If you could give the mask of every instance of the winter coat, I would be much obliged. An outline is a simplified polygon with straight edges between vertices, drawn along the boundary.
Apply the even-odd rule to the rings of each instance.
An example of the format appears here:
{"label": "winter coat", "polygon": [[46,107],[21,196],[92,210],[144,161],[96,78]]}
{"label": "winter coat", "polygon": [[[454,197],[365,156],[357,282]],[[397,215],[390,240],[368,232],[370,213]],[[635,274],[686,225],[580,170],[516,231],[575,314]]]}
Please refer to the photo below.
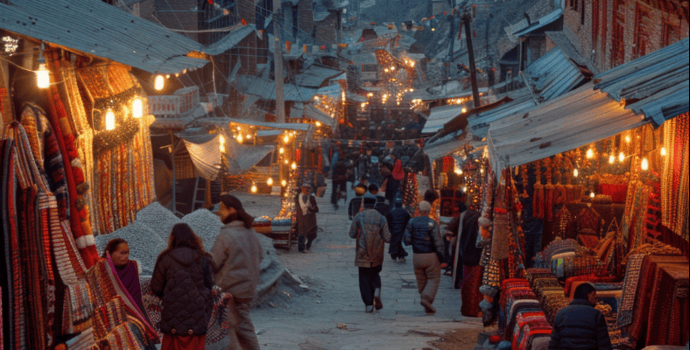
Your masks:
{"label": "winter coat", "polygon": [[445,249],[443,239],[440,233],[440,228],[437,222],[427,216],[421,216],[412,219],[407,225],[404,238],[404,243],[407,245],[412,245],[414,254],[424,254],[435,253],[438,255],[439,261],[443,262],[446,261],[445,256]]}
{"label": "winter coat", "polygon": [[245,229],[243,221],[235,221],[223,226],[210,252],[213,259],[216,284],[225,292],[231,293],[234,299],[249,300],[253,299],[260,275],[260,264],[263,258],[263,249],[253,228]]}
{"label": "winter coat", "polygon": [[549,350],[610,350],[612,347],[609,336],[606,321],[602,313],[594,308],[587,300],[575,299],[569,305],[558,312],[554,323]]}
{"label": "winter coat", "polygon": [[393,235],[402,235],[411,219],[409,212],[403,208],[395,208],[387,214],[386,218],[389,226],[389,229]]}
{"label": "winter coat", "polygon": [[316,198],[312,195],[309,196],[309,206],[315,209],[309,209],[309,213],[305,216],[302,210],[299,200],[300,201],[301,194],[299,193],[295,199],[295,203],[297,214],[297,224],[298,234],[306,236],[315,236],[317,231],[317,220],[316,215],[319,211],[318,204],[317,206]]}
{"label": "winter coat", "polygon": [[366,209],[354,217],[349,233],[350,238],[356,239],[356,253],[355,266],[369,268],[382,265],[384,259],[385,243],[389,243],[391,239],[391,234],[385,217],[384,217],[375,210],[371,209]]}
{"label": "winter coat", "polygon": [[375,208],[380,214],[385,216],[389,213],[391,209],[388,200],[383,196],[378,195],[376,196],[377,200],[377,203]]}
{"label": "winter coat", "polygon": [[213,302],[211,293],[214,283],[210,259],[199,251],[186,247],[179,247],[158,257],[150,284],[151,291],[162,299],[162,308],[160,326],[161,332],[165,334],[192,335],[202,335],[206,334],[213,307]]}
{"label": "winter coat", "polygon": [[363,196],[357,196],[351,200],[348,207],[348,211],[349,219],[351,220],[359,213],[362,206],[363,200]]}

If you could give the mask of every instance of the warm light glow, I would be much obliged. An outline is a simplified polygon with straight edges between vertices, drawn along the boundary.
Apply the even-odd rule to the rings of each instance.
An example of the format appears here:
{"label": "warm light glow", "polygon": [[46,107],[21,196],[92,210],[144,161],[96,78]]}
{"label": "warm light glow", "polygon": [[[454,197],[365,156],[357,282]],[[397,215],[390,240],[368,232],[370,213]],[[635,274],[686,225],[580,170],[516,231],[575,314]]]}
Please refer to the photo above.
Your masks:
{"label": "warm light glow", "polygon": [[252,135],[248,134],[247,134],[245,138],[248,140],[250,140],[252,137]]}
{"label": "warm light glow", "polygon": [[252,193],[257,193],[258,191],[258,189],[256,185],[252,185],[251,190]]}
{"label": "warm light glow", "polygon": [[237,141],[240,143],[243,143],[244,140],[242,135],[240,133],[237,137]]}
{"label": "warm light glow", "polygon": [[165,84],[165,78],[161,75],[157,75],[155,78],[154,82],[154,86],[155,90],[159,91],[163,89]]}
{"label": "warm light glow", "polygon": [[393,71],[397,70],[396,69],[395,65],[394,67],[393,65],[390,69]]}
{"label": "warm light glow", "polygon": [[281,147],[279,150],[280,155],[281,154],[284,154],[285,150],[285,149]]}
{"label": "warm light glow", "polygon": [[37,86],[42,89],[48,88],[50,84],[50,77],[48,69],[47,69],[45,64],[39,64],[39,69],[36,73],[37,82]]}
{"label": "warm light glow", "polygon": [[665,147],[662,147],[660,152],[661,156],[665,156],[667,155],[667,151]]}
{"label": "warm light glow", "polygon": [[593,192],[591,192],[590,195],[591,198],[595,198],[595,193]]}
{"label": "warm light glow", "polygon": [[283,139],[283,140],[285,143],[289,142],[289,135],[285,135]]}
{"label": "warm light glow", "polygon": [[289,160],[286,159],[284,162],[286,166],[287,165],[289,164]]}
{"label": "warm light glow", "polygon": [[433,28],[430,30],[434,31],[437,29]]}
{"label": "warm light glow", "polygon": [[375,95],[373,93],[369,93],[368,92],[367,97],[372,97]]}
{"label": "warm light glow", "polygon": [[462,113],[464,113],[462,114],[467,113],[467,108],[462,108]]}
{"label": "warm light glow", "polygon": [[641,164],[641,168],[643,171],[647,171],[649,168],[649,163],[647,159],[648,158],[643,158]]}
{"label": "warm light glow", "polygon": [[267,185],[272,186],[274,182],[273,178],[269,177],[267,181]]}
{"label": "warm light glow", "polygon": [[615,157],[614,155],[610,155],[609,158],[609,163],[612,164],[615,162]]}
{"label": "warm light glow", "polygon": [[317,121],[316,124],[317,127],[321,127],[323,125],[321,123]]}
{"label": "warm light glow", "polygon": [[143,102],[141,98],[137,96],[134,100],[132,105],[133,115],[134,118],[141,118],[143,115]]}
{"label": "warm light glow", "polygon": [[631,142],[631,140],[630,136],[626,136],[625,139],[626,142],[629,143]]}
{"label": "warm light glow", "polygon": [[297,169],[297,165],[294,161],[291,166],[292,171],[293,170],[296,170]]}
{"label": "warm light glow", "polygon": [[462,170],[458,168],[456,168],[454,172],[456,173],[454,174],[461,175],[462,175]]}
{"label": "warm light glow", "polygon": [[366,108],[367,103],[366,105],[366,103],[362,103],[361,106],[361,108]]}
{"label": "warm light glow", "polygon": [[108,109],[107,113],[105,118],[106,130],[114,130],[115,128],[115,116],[113,111],[111,110],[113,109]]}
{"label": "warm light glow", "polygon": [[387,73],[389,72],[389,69],[386,68],[384,71]]}
{"label": "warm light glow", "polygon": [[317,101],[319,101],[319,96],[314,96],[314,100]]}
{"label": "warm light glow", "polygon": [[467,193],[467,187],[465,187],[467,186],[463,187],[463,192],[466,193]]}
{"label": "warm light glow", "polygon": [[622,162],[625,160],[625,156],[623,152],[620,152],[619,155],[619,161]]}
{"label": "warm light glow", "polygon": [[226,143],[224,136],[220,135],[219,137],[220,145],[220,150],[222,153],[226,152],[225,145],[225,141]]}
{"label": "warm light glow", "polygon": [[286,187],[287,185],[287,181],[286,180],[282,180],[281,184],[282,184],[283,187]]}
{"label": "warm light glow", "polygon": [[579,172],[578,169],[574,169],[573,174],[574,177],[578,177],[579,176]]}
{"label": "warm light glow", "polygon": [[592,159],[594,156],[594,154],[593,149],[589,148],[586,154],[586,156],[588,159]]}

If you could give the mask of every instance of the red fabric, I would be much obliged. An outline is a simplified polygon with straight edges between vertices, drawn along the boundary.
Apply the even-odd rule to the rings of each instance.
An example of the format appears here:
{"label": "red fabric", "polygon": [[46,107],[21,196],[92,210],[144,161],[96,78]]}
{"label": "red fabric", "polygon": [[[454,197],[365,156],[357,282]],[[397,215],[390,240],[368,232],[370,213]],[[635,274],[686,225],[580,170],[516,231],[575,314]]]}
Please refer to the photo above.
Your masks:
{"label": "red fabric", "polygon": [[165,334],[162,343],[161,350],[204,350],[206,341],[206,335],[192,336],[186,336]]}
{"label": "red fabric", "polygon": [[483,266],[463,266],[463,281],[461,289],[462,304],[461,309],[461,315],[468,317],[478,317],[480,310],[479,304],[482,299],[479,289],[481,286],[483,274]]}
{"label": "red fabric", "polygon": [[598,187],[598,193],[605,195],[611,195],[613,203],[625,203],[628,188],[627,184],[618,185],[608,184],[600,184]]}
{"label": "red fabric", "polygon": [[405,175],[402,163],[400,159],[396,160],[394,168],[392,174],[393,178],[398,181],[402,181],[404,179],[404,175]]}

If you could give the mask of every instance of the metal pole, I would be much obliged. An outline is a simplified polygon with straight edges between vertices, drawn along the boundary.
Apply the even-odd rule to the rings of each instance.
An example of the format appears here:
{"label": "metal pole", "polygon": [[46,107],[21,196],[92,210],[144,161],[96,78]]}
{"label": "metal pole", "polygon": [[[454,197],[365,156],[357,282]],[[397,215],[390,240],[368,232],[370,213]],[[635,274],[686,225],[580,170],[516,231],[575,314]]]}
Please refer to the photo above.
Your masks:
{"label": "metal pole", "polygon": [[281,0],[273,0],[273,21],[275,40],[274,47],[275,73],[276,95],[277,121],[279,123],[285,123],[285,113],[284,90],[284,75],[283,68],[282,45],[280,38],[281,36],[281,29],[279,24],[279,20],[281,13]]}
{"label": "metal pole", "polygon": [[474,107],[477,108],[481,106],[481,102],[478,90],[476,70],[475,60],[474,56],[472,38],[472,33],[470,25],[471,18],[470,14],[466,12],[463,18],[464,25],[465,29],[468,53],[469,60],[470,66],[470,71],[472,87],[473,95]]}

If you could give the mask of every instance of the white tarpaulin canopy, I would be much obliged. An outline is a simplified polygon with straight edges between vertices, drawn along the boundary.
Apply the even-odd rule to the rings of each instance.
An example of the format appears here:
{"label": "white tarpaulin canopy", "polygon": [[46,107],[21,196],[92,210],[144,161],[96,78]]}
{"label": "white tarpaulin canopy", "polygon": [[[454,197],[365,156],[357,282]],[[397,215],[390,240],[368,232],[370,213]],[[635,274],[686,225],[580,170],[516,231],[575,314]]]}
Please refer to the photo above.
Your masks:
{"label": "white tarpaulin canopy", "polygon": [[[241,145],[225,132],[217,132],[213,133],[210,129],[202,127],[200,128],[189,128],[181,132],[174,134],[178,137],[183,140],[191,158],[198,176],[211,181],[216,179],[222,167],[222,157],[224,156],[228,166],[228,173],[234,175],[240,174],[245,172],[255,165],[268,154],[274,150],[274,146],[269,145],[265,146],[249,146]],[[224,155],[220,152],[220,138],[221,134],[224,138],[226,151]]]}
{"label": "white tarpaulin canopy", "polygon": [[491,123],[487,137],[487,142],[492,166],[496,174],[501,174],[500,170],[508,167],[517,166],[565,152],[615,135],[619,133],[646,124],[644,116],[639,116],[627,109],[607,94],[593,89],[593,84],[590,83],[541,107],[526,113],[515,114]]}

